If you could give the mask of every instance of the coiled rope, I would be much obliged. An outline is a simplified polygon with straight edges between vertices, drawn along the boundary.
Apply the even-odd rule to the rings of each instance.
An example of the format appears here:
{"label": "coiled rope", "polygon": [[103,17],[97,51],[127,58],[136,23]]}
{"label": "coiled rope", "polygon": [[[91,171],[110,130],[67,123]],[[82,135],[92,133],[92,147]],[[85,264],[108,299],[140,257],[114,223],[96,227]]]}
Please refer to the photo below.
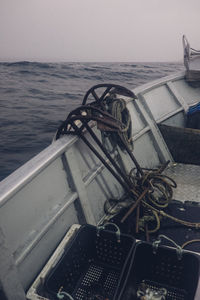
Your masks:
{"label": "coiled rope", "polygon": [[[134,186],[130,190],[135,199],[131,205],[129,199],[127,205],[120,202],[118,209],[120,210],[115,209],[114,214],[118,213],[122,208],[130,206],[129,210],[126,213],[121,220],[122,224],[137,208],[136,219],[136,233],[140,230],[144,231],[147,230],[149,234],[157,232],[160,228],[161,222],[162,217],[170,219],[175,222],[188,227],[198,229],[200,228],[200,223],[182,220],[166,213],[163,209],[167,207],[171,201],[173,196],[173,188],[176,188],[176,182],[171,178],[165,175],[161,174],[159,169],[146,171],[144,169],[144,175],[139,178],[133,175],[134,170],[131,170],[129,177]],[[157,223],[153,229],[147,229],[145,225],[148,227],[148,222],[152,222]],[[146,209],[141,217],[140,215],[140,206]],[[109,212],[108,208],[106,212]]]}
{"label": "coiled rope", "polygon": [[116,98],[111,101],[109,109],[112,116],[117,120],[121,122],[122,126],[122,127],[118,133],[119,136],[130,149],[131,150],[133,150],[132,133],[131,126],[132,126],[131,122],[131,118],[128,110],[126,106],[126,102],[125,100],[120,98]]}
{"label": "coiled rope", "polygon": [[160,208],[166,208],[172,200],[173,192],[173,188],[176,188],[176,184],[173,179],[165,175],[159,173],[164,170],[162,169],[148,170],[143,169],[143,175],[138,178],[133,174],[135,170],[131,170],[129,177],[134,185],[134,194],[138,193],[137,194],[137,199],[128,211],[121,220],[122,224],[126,220],[129,215],[132,214],[135,209],[141,205],[146,208],[146,207],[151,210],[147,212],[141,217],[139,215],[140,211],[139,207],[137,210],[136,223],[136,232],[141,229],[145,227],[145,224],[151,221],[156,221],[156,228],[149,230],[149,233],[153,233],[159,230],[160,226],[160,218],[158,213]]}

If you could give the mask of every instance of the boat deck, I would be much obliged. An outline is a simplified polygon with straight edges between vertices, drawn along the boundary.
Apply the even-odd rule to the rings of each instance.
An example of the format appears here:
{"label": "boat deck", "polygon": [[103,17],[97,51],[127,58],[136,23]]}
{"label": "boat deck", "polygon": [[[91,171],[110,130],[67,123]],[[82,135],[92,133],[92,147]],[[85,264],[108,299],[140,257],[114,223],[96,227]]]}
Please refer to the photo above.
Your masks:
{"label": "boat deck", "polygon": [[199,185],[200,187],[200,166],[196,165],[186,164],[176,163],[171,166],[167,169],[166,169],[164,173],[168,176],[175,180],[177,184],[177,188],[173,190],[173,199],[183,201],[181,202],[190,201],[200,202]]}

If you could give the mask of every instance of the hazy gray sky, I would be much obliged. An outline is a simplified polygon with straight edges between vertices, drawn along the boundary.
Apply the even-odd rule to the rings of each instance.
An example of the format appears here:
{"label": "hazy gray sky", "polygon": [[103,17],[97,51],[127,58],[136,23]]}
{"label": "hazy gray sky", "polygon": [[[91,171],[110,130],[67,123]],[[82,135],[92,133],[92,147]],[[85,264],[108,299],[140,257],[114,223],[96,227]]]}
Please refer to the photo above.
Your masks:
{"label": "hazy gray sky", "polygon": [[181,38],[185,33],[192,47],[200,49],[200,0],[0,0],[0,61],[30,60],[33,61],[168,61],[181,60],[183,55]]}

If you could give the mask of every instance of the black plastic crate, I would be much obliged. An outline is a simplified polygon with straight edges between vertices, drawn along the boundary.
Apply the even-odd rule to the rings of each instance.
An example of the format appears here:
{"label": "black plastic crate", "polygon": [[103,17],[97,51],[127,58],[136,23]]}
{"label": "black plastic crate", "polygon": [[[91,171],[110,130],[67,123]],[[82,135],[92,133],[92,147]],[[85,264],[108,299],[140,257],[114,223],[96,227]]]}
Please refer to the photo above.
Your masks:
{"label": "black plastic crate", "polygon": [[123,293],[119,297],[120,300],[129,300],[144,299],[139,297],[138,296],[138,291],[149,289],[151,291],[161,291],[163,288],[166,292],[163,298],[159,298],[157,299],[176,300],[187,300],[200,299],[199,297],[195,298],[199,279],[199,269],[200,261],[198,255],[185,251],[177,252],[177,249],[164,246],[160,246],[155,250],[151,243],[142,242],[136,246],[133,262],[127,282]]}
{"label": "black plastic crate", "polygon": [[[61,259],[55,267],[51,271],[45,282],[45,289],[51,299],[58,299],[57,295],[60,290],[62,296],[68,293],[75,300],[85,300],[106,299],[113,300],[117,297],[119,289],[122,290],[126,278],[132,257],[135,244],[135,240],[131,237],[123,234],[119,236],[117,233],[109,230],[100,230],[94,226],[90,225],[84,225],[79,230],[70,245],[66,249]],[[67,295],[64,299],[71,299]]]}

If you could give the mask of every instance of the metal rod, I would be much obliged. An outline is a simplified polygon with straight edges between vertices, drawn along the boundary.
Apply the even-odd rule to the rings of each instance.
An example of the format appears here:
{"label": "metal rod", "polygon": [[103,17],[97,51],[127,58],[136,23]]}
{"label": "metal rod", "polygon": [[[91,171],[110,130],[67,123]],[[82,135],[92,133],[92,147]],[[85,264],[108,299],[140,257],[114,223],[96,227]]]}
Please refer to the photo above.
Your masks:
{"label": "metal rod", "polygon": [[[126,182],[123,181],[120,177],[113,169],[103,158],[93,146],[89,142],[81,132],[79,135],[79,136],[90,149],[99,159],[111,173],[117,180],[122,186],[126,191],[129,191],[130,189]],[[72,128],[73,126],[74,130],[78,130],[79,129],[73,122],[72,124]]]}
{"label": "metal rod", "polygon": [[131,183],[128,179],[126,175],[127,174],[124,174],[120,168],[112,157],[109,153],[105,148],[98,138],[94,133],[88,124],[85,124],[86,127],[88,131],[94,140],[100,148],[110,161],[111,162],[113,166],[123,179],[129,187],[129,188],[131,187]]}
{"label": "metal rod", "polygon": [[[121,223],[123,223],[127,218],[134,210],[139,204],[140,202],[144,197],[149,190],[147,187],[138,198],[133,204],[131,207],[121,220]],[[131,190],[130,191],[131,193]]]}

